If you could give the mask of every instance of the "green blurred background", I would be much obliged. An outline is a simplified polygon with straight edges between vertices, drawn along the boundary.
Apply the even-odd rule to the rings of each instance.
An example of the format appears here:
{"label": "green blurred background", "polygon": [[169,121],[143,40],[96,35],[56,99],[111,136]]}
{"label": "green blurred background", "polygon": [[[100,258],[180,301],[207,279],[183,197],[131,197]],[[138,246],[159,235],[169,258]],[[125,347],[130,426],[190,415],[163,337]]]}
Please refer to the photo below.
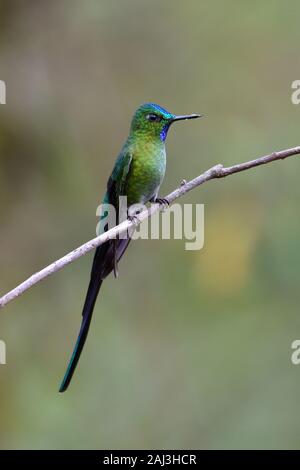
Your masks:
{"label": "green blurred background", "polygon": [[[299,156],[202,186],[180,201],[205,204],[205,248],[199,252],[184,250],[184,241],[135,241],[121,263],[119,280],[110,279],[104,284],[87,344],[71,387],[63,396],[57,392],[79,328],[91,262],[91,254],[79,260],[32,289],[1,311],[0,337],[7,345],[7,366],[0,366],[0,448],[201,448],[298,448],[300,431],[299,395],[300,367],[291,365],[291,342],[300,337],[299,293],[300,279]],[[182,178],[190,179],[216,163],[232,164],[299,144],[299,108],[291,103],[291,82],[299,78],[299,1],[274,1],[220,1],[142,0],[31,1],[9,0],[0,2],[0,78],[7,83],[7,105],[0,106],[0,211],[1,295],[28,276],[95,235],[95,213],[116,156],[127,134],[131,116],[137,106],[146,101],[154,101],[176,113],[204,113],[207,119],[173,126],[168,139],[168,166],[162,195],[176,187]]]}

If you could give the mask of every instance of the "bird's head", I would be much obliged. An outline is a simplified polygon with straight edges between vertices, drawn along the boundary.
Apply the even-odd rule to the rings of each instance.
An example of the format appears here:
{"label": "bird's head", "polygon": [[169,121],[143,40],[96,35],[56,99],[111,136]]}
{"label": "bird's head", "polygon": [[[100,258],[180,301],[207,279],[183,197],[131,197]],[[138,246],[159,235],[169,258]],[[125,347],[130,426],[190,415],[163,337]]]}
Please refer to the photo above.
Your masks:
{"label": "bird's head", "polygon": [[200,118],[202,116],[197,114],[185,115],[175,115],[156,104],[151,103],[147,103],[140,106],[136,111],[133,117],[131,125],[131,132],[143,134],[150,138],[159,139],[163,142],[165,141],[169,128],[172,123],[181,120]]}

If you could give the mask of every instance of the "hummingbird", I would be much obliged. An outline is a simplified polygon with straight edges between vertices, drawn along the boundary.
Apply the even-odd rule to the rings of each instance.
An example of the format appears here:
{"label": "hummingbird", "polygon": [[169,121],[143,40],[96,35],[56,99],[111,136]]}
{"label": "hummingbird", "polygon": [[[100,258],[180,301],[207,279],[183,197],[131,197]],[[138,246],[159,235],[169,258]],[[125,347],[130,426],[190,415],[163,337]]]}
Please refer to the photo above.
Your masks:
{"label": "hummingbird", "polygon": [[[155,103],[147,103],[140,106],[136,111],[132,119],[129,135],[116,160],[112,173],[108,180],[106,193],[102,203],[113,205],[118,214],[119,197],[127,196],[127,205],[152,203],[168,204],[168,200],[157,197],[165,174],[166,166],[166,153],[165,144],[169,128],[173,123],[178,121],[199,118],[200,114],[180,115],[175,115]],[[117,277],[117,264],[127,248],[130,241],[130,235],[126,238],[112,239],[101,245],[96,249],[92,265],[90,279],[82,313],[82,322],[76,343],[64,377],[58,392],[63,392],[68,388],[78,362],[87,337],[96,300],[103,281],[112,271]],[[105,232],[108,228],[107,223],[101,230]]]}

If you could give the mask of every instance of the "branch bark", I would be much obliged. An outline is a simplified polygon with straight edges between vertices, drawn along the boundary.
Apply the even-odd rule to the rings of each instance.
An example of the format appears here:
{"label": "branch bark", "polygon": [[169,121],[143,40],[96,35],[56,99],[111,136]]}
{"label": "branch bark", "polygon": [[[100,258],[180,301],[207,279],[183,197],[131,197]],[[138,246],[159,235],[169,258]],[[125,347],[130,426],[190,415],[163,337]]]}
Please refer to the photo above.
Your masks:
{"label": "branch bark", "polygon": [[[133,227],[137,223],[127,220],[117,226],[85,243],[31,276],[26,280],[9,292],[0,298],[0,308],[2,308],[11,301],[47,277],[63,268],[74,261],[102,244]],[[195,178],[187,182],[183,181],[180,187],[176,189],[166,197],[170,204],[190,191],[210,180],[221,178],[259,166],[300,154],[300,146],[273,153],[253,160],[227,167],[220,164],[214,166]],[[150,207],[139,214],[136,222],[140,223],[145,219],[164,207],[158,204],[152,204]]]}

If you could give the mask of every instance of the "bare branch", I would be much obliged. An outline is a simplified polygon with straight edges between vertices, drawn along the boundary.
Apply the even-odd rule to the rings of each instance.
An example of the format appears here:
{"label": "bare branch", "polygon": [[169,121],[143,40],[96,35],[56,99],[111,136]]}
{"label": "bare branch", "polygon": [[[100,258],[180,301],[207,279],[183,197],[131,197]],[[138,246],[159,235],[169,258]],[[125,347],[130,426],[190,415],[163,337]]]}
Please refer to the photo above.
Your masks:
{"label": "bare branch", "polygon": [[[85,243],[77,248],[33,275],[5,295],[0,300],[0,309],[17,297],[21,295],[36,284],[52,274],[60,270],[64,267],[102,244],[133,227],[136,223],[130,220],[126,220],[117,226]],[[277,152],[246,162],[229,167],[225,167],[221,164],[216,165],[195,178],[187,182],[183,180],[180,186],[165,198],[171,203],[188,192],[208,181],[214,179],[221,178],[259,166],[289,157],[300,154],[300,146]],[[137,223],[139,223],[156,212],[162,209],[162,206],[158,204],[152,204],[150,208],[144,211],[137,216]]]}

